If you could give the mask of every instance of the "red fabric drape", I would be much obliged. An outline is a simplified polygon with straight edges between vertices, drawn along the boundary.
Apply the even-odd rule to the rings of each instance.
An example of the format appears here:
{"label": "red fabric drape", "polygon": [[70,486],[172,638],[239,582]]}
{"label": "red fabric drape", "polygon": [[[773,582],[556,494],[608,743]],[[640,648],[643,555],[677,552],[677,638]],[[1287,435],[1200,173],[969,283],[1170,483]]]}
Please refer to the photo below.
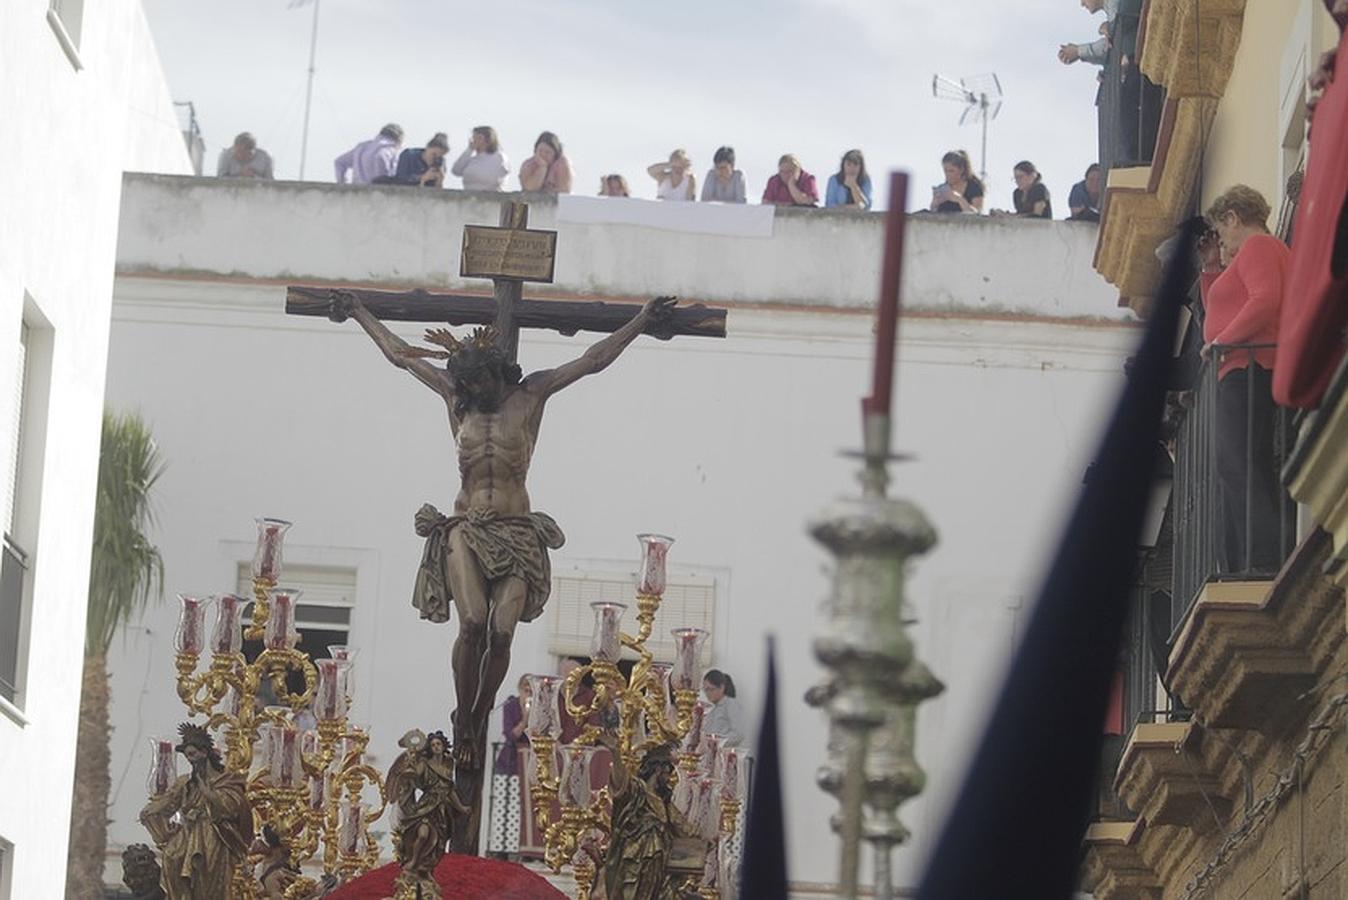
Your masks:
{"label": "red fabric drape", "polygon": [[1344,330],[1348,325],[1348,276],[1335,278],[1331,270],[1332,251],[1348,197],[1348,32],[1344,32],[1337,53],[1336,78],[1323,95],[1314,115],[1305,179],[1293,229],[1291,262],[1281,316],[1278,358],[1273,381],[1273,397],[1280,405],[1309,408],[1317,406],[1344,353]]}
{"label": "red fabric drape", "polygon": [[[565,895],[550,885],[540,876],[517,864],[484,858],[454,854],[447,854],[436,868],[435,875],[445,900],[565,900]],[[383,900],[392,896],[399,867],[391,864],[374,870],[342,887],[329,896],[329,900]]]}

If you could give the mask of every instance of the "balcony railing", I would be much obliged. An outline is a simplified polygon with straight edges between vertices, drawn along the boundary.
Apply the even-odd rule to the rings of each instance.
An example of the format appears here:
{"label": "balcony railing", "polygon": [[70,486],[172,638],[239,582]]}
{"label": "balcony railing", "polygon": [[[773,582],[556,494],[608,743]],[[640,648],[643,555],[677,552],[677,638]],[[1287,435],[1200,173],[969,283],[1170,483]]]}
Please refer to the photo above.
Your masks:
{"label": "balcony railing", "polygon": [[[1272,579],[1295,545],[1295,506],[1281,486],[1279,475],[1291,444],[1291,415],[1275,405],[1269,395],[1272,371],[1253,365],[1256,352],[1273,347],[1268,344],[1214,346],[1212,356],[1202,365],[1195,389],[1189,395],[1177,439],[1174,491],[1175,539],[1174,577],[1175,625],[1178,630],[1203,587],[1211,581],[1242,581]],[[1219,384],[1219,366],[1234,356],[1247,368],[1234,370]]]}
{"label": "balcony railing", "polygon": [[23,602],[28,566],[28,555],[5,534],[0,551],[0,697],[13,703],[17,694],[19,639]]}
{"label": "balcony railing", "polygon": [[1099,125],[1099,161],[1105,172],[1117,167],[1149,165],[1153,158],[1165,97],[1164,89],[1152,83],[1139,71],[1136,47],[1139,15],[1120,11],[1111,26],[1111,48],[1108,59],[1101,72],[1101,83],[1097,98]]}

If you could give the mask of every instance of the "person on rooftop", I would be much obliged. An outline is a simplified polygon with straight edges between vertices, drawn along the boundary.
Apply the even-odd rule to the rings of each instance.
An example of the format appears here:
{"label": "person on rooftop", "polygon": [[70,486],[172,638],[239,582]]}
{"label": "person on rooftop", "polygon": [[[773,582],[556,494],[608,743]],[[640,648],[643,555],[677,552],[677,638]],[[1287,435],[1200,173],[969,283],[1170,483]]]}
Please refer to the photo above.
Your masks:
{"label": "person on rooftop", "polygon": [[671,152],[667,162],[656,163],[648,167],[647,172],[657,183],[656,197],[660,200],[675,201],[693,201],[697,198],[695,178],[690,171],[691,162],[686,151],[682,149],[677,149]]}
{"label": "person on rooftop", "polygon": [[933,195],[929,209],[933,212],[944,213],[981,213],[984,201],[984,187],[980,179],[973,175],[970,159],[964,150],[951,150],[942,157],[942,166],[946,181],[933,188]]}
{"label": "person on rooftop", "polygon": [[337,183],[372,184],[377,178],[394,176],[396,171],[399,151],[403,141],[403,130],[399,125],[391,123],[384,126],[375,138],[360,143],[350,150],[336,158],[334,162]]}
{"label": "person on rooftop", "polygon": [[615,173],[604,176],[601,180],[601,188],[598,196],[611,197],[630,197],[630,189],[624,176]]}
{"label": "person on rooftop", "polygon": [[746,203],[745,179],[743,173],[735,167],[735,150],[729,146],[721,146],[715,153],[713,159],[713,167],[708,173],[704,181],[700,200],[704,202]]}
{"label": "person on rooftop", "polygon": [[232,145],[221,152],[217,168],[217,177],[231,177],[273,179],[273,163],[268,153],[257,146],[256,140],[250,132],[242,132],[236,136]]}
{"label": "person on rooftop", "polygon": [[462,179],[464,190],[501,192],[510,169],[508,160],[500,149],[497,134],[491,126],[477,126],[472,131],[469,144],[451,167],[451,172]]}
{"label": "person on rooftop", "polygon": [[1070,43],[1061,45],[1058,54],[1058,59],[1065,65],[1080,61],[1102,66],[1106,64],[1111,47],[1111,43],[1108,34],[1119,12],[1120,0],[1080,0],[1080,5],[1091,14],[1104,11],[1106,15],[1106,22],[1101,25],[1100,32],[1101,36],[1094,41],[1080,44]]}
{"label": "person on rooftop", "polygon": [[527,191],[558,194],[569,194],[572,188],[572,172],[569,161],[564,155],[562,145],[557,135],[549,131],[544,131],[539,135],[534,148],[534,154],[521,165],[519,174],[522,190]]}
{"label": "person on rooftop", "polygon": [[762,203],[783,206],[817,206],[819,198],[815,177],[804,170],[798,158],[792,154],[785,154],[779,160],[778,172],[769,179],[762,198]]}
{"label": "person on rooftop", "polygon": [[861,210],[869,209],[872,204],[872,187],[871,180],[866,171],[863,154],[858,148],[846,152],[841,159],[839,172],[831,176],[826,186],[825,199],[825,207],[846,207]]}
{"label": "person on rooftop", "polygon": [[423,148],[410,148],[403,150],[398,159],[397,167],[392,179],[395,183],[425,187],[439,188],[443,186],[444,174],[444,159],[449,150],[447,135],[443,133],[436,133]]}
{"label": "person on rooftop", "polygon": [[1085,172],[1083,180],[1073,185],[1069,197],[1070,219],[1078,221],[1100,222],[1103,172],[1099,163],[1092,163]]}
{"label": "person on rooftop", "polygon": [[1016,216],[1024,218],[1053,219],[1050,195],[1041,175],[1030,161],[1023,160],[1014,165],[1013,176],[1016,186],[1013,195],[1013,201]]}

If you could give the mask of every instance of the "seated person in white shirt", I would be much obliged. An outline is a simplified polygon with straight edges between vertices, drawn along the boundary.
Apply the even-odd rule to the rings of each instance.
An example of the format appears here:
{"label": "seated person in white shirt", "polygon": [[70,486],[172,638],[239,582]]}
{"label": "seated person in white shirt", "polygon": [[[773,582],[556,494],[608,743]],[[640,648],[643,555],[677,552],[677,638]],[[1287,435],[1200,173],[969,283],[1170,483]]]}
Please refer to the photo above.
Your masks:
{"label": "seated person in white shirt", "polygon": [[703,732],[718,735],[723,738],[722,747],[740,747],[744,745],[745,729],[743,708],[736,698],[735,686],[731,677],[719,670],[711,669],[704,674],[703,691],[706,698],[713,706],[705,715],[703,721]]}

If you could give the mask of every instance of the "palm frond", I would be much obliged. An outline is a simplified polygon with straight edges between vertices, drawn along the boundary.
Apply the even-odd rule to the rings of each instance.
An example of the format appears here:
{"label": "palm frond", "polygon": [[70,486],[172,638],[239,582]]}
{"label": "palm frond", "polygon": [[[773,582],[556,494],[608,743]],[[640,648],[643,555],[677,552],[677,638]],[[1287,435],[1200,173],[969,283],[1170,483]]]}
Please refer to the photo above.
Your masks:
{"label": "palm frond", "polygon": [[106,653],[117,630],[145,607],[150,600],[158,600],[163,594],[163,563],[158,549],[147,534],[155,524],[151,493],[166,466],[148,427],[136,414],[118,415],[105,411],[103,423],[89,591],[86,653]]}

